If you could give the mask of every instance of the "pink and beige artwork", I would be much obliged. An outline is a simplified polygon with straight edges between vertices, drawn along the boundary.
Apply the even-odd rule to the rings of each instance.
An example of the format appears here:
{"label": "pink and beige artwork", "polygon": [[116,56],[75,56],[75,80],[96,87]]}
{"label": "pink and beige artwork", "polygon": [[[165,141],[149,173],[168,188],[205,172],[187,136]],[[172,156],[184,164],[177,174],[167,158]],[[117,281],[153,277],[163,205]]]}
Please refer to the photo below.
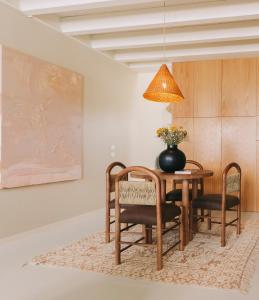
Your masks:
{"label": "pink and beige artwork", "polygon": [[0,68],[0,96],[1,148],[0,152],[1,158],[1,188],[8,188],[53,182],[81,179],[82,173],[82,104],[83,78],[80,74],[6,47],[0,46],[1,59]]}

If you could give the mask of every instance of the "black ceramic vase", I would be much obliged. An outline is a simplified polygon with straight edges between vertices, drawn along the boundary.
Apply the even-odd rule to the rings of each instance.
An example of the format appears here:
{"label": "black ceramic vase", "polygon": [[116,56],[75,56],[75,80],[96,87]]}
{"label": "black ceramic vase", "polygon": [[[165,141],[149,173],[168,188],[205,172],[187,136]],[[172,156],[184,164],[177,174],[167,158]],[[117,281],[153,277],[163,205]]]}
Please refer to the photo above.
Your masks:
{"label": "black ceramic vase", "polygon": [[178,149],[177,145],[168,145],[166,150],[162,151],[159,156],[159,165],[161,169],[165,172],[173,172],[175,171],[184,169],[186,162],[186,157],[184,153],[180,150]]}

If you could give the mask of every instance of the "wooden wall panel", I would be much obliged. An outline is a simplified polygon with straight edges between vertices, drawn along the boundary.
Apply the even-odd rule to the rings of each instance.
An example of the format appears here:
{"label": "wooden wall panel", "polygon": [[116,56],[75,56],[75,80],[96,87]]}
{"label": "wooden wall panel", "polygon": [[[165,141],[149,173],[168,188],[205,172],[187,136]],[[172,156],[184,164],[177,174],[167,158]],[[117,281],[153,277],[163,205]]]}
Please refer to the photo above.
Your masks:
{"label": "wooden wall panel", "polygon": [[202,163],[205,168],[213,169],[215,177],[206,181],[205,188],[207,192],[220,192],[220,187],[222,170],[228,162],[235,161],[240,164],[243,172],[243,210],[252,211],[259,211],[259,58],[248,58],[246,59],[236,59],[181,63],[174,64],[175,77],[186,98],[185,102],[173,105],[172,113],[175,118],[174,123],[182,126],[189,132],[189,139],[180,146],[186,154],[188,158],[192,158]]}
{"label": "wooden wall panel", "polygon": [[259,212],[259,142],[258,140],[256,146],[257,151],[256,164],[256,211]]}
{"label": "wooden wall panel", "polygon": [[222,120],[222,167],[233,161],[237,161],[241,166],[243,177],[242,191],[243,201],[242,209],[248,211],[256,211],[256,142],[256,117],[223,117]]}
{"label": "wooden wall panel", "polygon": [[257,58],[247,58],[245,59],[233,59],[223,60],[222,67],[222,116],[256,116],[256,66]]}
{"label": "wooden wall panel", "polygon": [[[0,118],[2,118],[2,96],[3,90],[2,92],[3,77],[3,73],[2,75],[3,69],[3,54],[2,56],[3,51],[3,47],[4,46],[0,45]],[[0,135],[0,173],[1,175],[3,171],[2,168],[2,139]],[[0,179],[0,190],[2,187],[1,180],[1,176]]]}
{"label": "wooden wall panel", "polygon": [[178,103],[172,104],[172,110],[175,117],[216,117],[221,115],[221,82],[222,64],[221,60],[213,60],[211,61],[204,61],[180,63],[175,63],[173,66],[173,74],[185,98],[182,102]]}
{"label": "wooden wall panel", "polygon": [[187,159],[193,159],[193,124],[194,126],[193,118],[174,118],[172,123],[178,126],[182,126],[188,133],[188,135],[184,142],[183,142],[179,145],[179,149],[183,151],[185,154]]}
{"label": "wooden wall panel", "polygon": [[256,85],[257,91],[257,114],[259,117],[259,57],[256,62],[257,64],[257,77],[256,75],[257,79],[257,87]]}
{"label": "wooden wall panel", "polygon": [[205,193],[219,193],[221,190],[221,118],[195,118],[194,125],[194,139],[193,137],[194,145],[194,160],[198,161],[203,165],[205,169],[209,169],[214,171],[214,176],[209,178],[205,179]]}
{"label": "wooden wall panel", "polygon": [[193,67],[194,63],[192,62],[186,62],[184,63],[177,63],[173,64],[173,75],[181,91],[184,96],[184,100],[180,101],[182,102],[172,104],[171,110],[172,110],[174,117],[193,117],[193,91],[194,83],[193,85],[194,76]]}
{"label": "wooden wall panel", "polygon": [[194,117],[217,117],[221,115],[221,96],[222,60],[213,60],[211,61],[199,61],[193,63],[193,72],[194,74],[192,92],[193,90],[194,113]]}
{"label": "wooden wall panel", "polygon": [[257,141],[256,146],[257,155],[256,160],[256,211],[259,212],[259,57],[257,60],[257,83],[256,87],[257,91],[257,118],[256,116],[257,124],[257,133],[256,137]]}

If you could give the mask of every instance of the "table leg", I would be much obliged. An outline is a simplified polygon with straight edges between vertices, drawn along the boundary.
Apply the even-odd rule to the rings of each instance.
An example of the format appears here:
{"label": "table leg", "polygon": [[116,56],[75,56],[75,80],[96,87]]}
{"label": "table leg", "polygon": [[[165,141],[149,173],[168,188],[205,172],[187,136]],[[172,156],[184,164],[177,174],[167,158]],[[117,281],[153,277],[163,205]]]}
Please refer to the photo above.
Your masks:
{"label": "table leg", "polygon": [[184,245],[187,245],[189,241],[189,184],[188,180],[184,179],[182,183],[182,201],[184,217]]}
{"label": "table leg", "polygon": [[161,203],[165,203],[166,193],[166,180],[161,180]]}
{"label": "table leg", "polygon": [[[191,225],[189,231],[190,229],[190,240],[194,239],[193,238],[193,233],[196,233],[197,231],[197,217],[193,217],[193,215],[197,216],[197,209],[192,209],[191,207],[190,212],[190,223]],[[192,200],[193,202],[196,197],[197,199],[198,191],[198,181],[194,179],[192,182]]]}
{"label": "table leg", "polygon": [[[167,184],[166,180],[161,180],[161,202],[162,204],[166,202],[165,200],[166,196],[166,182]],[[164,222],[162,225],[162,229],[165,229],[166,225]]]}

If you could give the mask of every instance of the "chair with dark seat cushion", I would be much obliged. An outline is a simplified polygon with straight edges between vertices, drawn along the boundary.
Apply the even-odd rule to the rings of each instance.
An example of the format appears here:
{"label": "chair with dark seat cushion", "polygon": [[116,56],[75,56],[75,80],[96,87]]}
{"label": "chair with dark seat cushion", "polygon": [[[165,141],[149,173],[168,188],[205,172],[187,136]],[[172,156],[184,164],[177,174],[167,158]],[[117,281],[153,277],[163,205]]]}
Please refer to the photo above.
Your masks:
{"label": "chair with dark seat cushion", "polygon": [[[177,188],[177,185],[181,185],[183,183],[180,181],[174,181],[173,184],[173,190],[167,193],[166,196],[166,201],[171,202],[181,201],[182,199],[182,190],[181,188]],[[186,165],[191,165],[201,170],[203,170],[203,167],[199,162],[191,160],[187,160],[186,163]],[[203,194],[204,186],[203,179],[201,179],[198,188],[198,194],[201,195]],[[192,197],[192,190],[190,187],[189,192],[189,198],[191,201]]]}
{"label": "chair with dark seat cushion", "polygon": [[[164,199],[161,199],[161,181],[158,175],[154,172],[144,167],[129,167],[122,170],[115,178],[115,242],[116,264],[121,264],[121,252],[134,245],[153,246],[157,246],[157,270],[161,270],[163,266],[162,257],[172,248],[179,244],[180,251],[184,249],[184,225],[183,214],[181,214],[181,208],[173,204],[168,204],[164,203]],[[127,241],[121,239],[122,236],[121,223],[136,224],[142,224],[144,231],[136,233],[134,230],[134,234],[140,234],[141,238],[137,239],[135,242]],[[163,253],[163,235],[170,232],[177,227],[179,228],[179,239],[170,247]],[[130,178],[129,174],[136,171],[143,173],[148,176],[149,181],[133,181],[125,180],[125,177]],[[152,231],[155,230],[156,234],[155,244],[152,244]],[[121,248],[122,244],[126,244],[125,248]],[[127,208],[123,209],[124,204],[128,206]]]}
{"label": "chair with dark seat cushion", "polygon": [[[222,174],[222,194],[209,194],[201,195],[192,201],[192,206],[195,210],[200,209],[206,209],[209,213],[202,217],[208,218],[208,229],[211,229],[211,223],[221,224],[221,246],[225,246],[226,242],[225,235],[226,237],[226,227],[230,225],[235,225],[237,228],[237,234],[240,234],[241,230],[241,170],[240,166],[236,163],[231,163],[227,165]],[[228,210],[232,210],[236,207],[237,217],[231,221],[227,222],[226,219],[226,213]],[[220,217],[216,216],[214,218],[211,214],[211,211],[221,211]],[[234,175],[233,173],[229,174],[230,170],[235,170]],[[220,219],[220,221],[215,221],[214,222],[215,218]],[[198,218],[198,215],[193,215],[194,218]],[[193,218],[190,219],[192,223]],[[189,227],[192,228],[192,226]]]}

